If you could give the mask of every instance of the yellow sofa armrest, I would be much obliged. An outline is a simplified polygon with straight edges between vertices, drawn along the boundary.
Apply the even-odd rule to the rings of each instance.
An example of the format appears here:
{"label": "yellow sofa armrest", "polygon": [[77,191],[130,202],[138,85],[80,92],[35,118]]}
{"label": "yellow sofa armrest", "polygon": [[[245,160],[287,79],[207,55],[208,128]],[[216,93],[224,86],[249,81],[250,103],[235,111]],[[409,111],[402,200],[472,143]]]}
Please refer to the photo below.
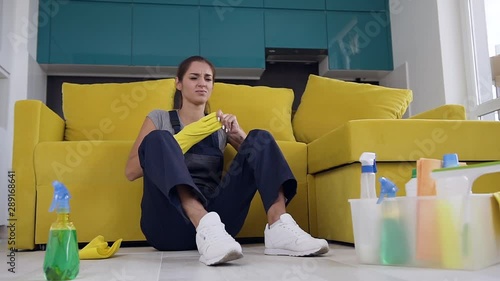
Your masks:
{"label": "yellow sofa armrest", "polygon": [[[500,137],[500,122],[494,121],[454,120],[418,120],[400,119],[394,120],[366,119],[350,121],[335,130],[308,144],[308,173],[313,175],[320,172],[357,162],[363,152],[369,151],[377,153],[377,162],[414,162],[421,158],[428,158],[441,159],[445,153],[457,153],[462,162],[474,162],[497,161],[500,157],[500,147],[497,142]],[[404,174],[405,178],[409,181],[409,175]],[[488,138],[484,137],[484,133],[488,133]]]}
{"label": "yellow sofa armrest", "polygon": [[10,219],[16,218],[16,234],[15,245],[8,245],[18,249],[34,249],[35,219],[35,214],[36,186],[34,170],[34,149],[38,143],[48,141],[62,141],[64,136],[65,122],[55,113],[39,100],[23,100],[16,102],[14,112],[14,133],[13,148],[12,167],[15,174],[15,209],[8,213]]}
{"label": "yellow sofa armrest", "polygon": [[409,119],[434,119],[455,120],[466,120],[466,115],[465,108],[461,105],[453,105],[444,105],[415,115],[410,117]]}

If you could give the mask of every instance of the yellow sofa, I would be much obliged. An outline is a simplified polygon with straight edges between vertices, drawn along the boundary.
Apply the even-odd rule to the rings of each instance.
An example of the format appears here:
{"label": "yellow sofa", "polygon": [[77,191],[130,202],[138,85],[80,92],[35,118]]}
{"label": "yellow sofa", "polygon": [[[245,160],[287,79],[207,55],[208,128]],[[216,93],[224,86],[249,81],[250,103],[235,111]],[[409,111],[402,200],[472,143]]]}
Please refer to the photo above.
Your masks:
{"label": "yellow sofa", "polygon": [[[77,227],[78,242],[88,242],[98,235],[103,235],[108,242],[121,238],[125,241],[146,241],[140,229],[140,201],[142,197],[142,178],[130,183],[125,177],[124,170],[129,152],[147,113],[155,109],[172,109],[175,87],[173,79],[161,79],[152,81],[128,83],[112,83],[88,85],[64,84],[62,90],[64,120],[38,100],[19,100],[15,106],[15,118],[13,164],[16,175],[16,219],[16,248],[21,249],[32,249],[47,242],[49,227],[56,217],[49,210],[53,194],[52,180],[59,180],[67,186],[71,194],[71,219]],[[236,114],[240,124],[247,132],[252,129],[261,128],[270,131],[276,139],[298,182],[297,195],[289,206],[289,210],[303,229],[309,230],[309,216],[307,186],[307,145],[294,140],[291,122],[293,91],[289,89],[254,87],[217,83],[210,101],[213,111],[218,109]],[[262,237],[266,220],[265,211],[257,194],[244,226],[238,237],[243,238]],[[224,155],[226,170],[236,151],[231,146]]]}
{"label": "yellow sofa", "polygon": [[[247,131],[256,128],[268,129],[276,139],[298,182],[298,192],[288,209],[302,228],[316,236],[338,241],[353,242],[350,212],[347,200],[359,196],[359,155],[364,151],[376,151],[380,175],[384,174],[394,180],[401,187],[409,178],[413,162],[420,157],[439,158],[444,152],[457,152],[465,161],[483,161],[500,159],[500,149],[493,141],[498,138],[500,123],[466,121],[462,106],[446,106],[418,116],[419,120],[399,120],[411,100],[411,91],[367,86],[352,83],[329,85],[341,81],[311,76],[297,112],[292,120],[293,93],[291,89],[246,86],[216,83],[210,102],[212,112],[218,109],[236,114],[241,125]],[[13,168],[16,174],[16,249],[33,249],[46,243],[50,225],[55,219],[55,214],[48,212],[53,193],[52,181],[57,179],[66,184],[71,193],[71,218],[77,229],[79,242],[88,242],[97,235],[102,235],[108,240],[145,241],[139,225],[142,178],[130,183],[124,176],[124,167],[132,144],[147,113],[154,109],[173,109],[174,79],[161,79],[152,81],[116,84],[63,85],[63,120],[41,102],[34,100],[18,101],[15,106]],[[250,211],[239,238],[262,237],[266,218],[258,193],[251,206]],[[364,108],[357,116],[349,102],[361,103],[375,102],[368,109]],[[236,152],[231,147],[225,154],[226,169]],[[355,96],[331,93],[348,85],[343,94],[352,92]],[[480,181],[477,185],[490,188],[491,180]],[[492,136],[483,140],[480,135],[486,132]],[[352,87],[360,89],[358,97]],[[418,153],[421,146],[428,149]],[[373,92],[371,96],[365,96],[365,92]],[[428,120],[424,119],[454,119],[450,120]]]}
{"label": "yellow sofa", "polygon": [[[399,188],[398,196],[405,196],[405,183],[409,181],[417,160],[421,158],[441,159],[444,154],[457,153],[461,161],[470,163],[500,160],[500,122],[466,120],[465,107],[458,105],[445,105],[414,116],[408,119],[400,119],[402,99],[410,93],[400,90],[399,101],[392,100],[390,96],[378,99],[369,96],[373,94],[378,96],[386,94],[388,89],[375,86],[362,85],[317,77],[310,77],[305,92],[293,121],[293,126],[298,140],[307,143],[308,151],[308,190],[310,206],[310,230],[313,235],[333,241],[354,243],[350,206],[347,200],[360,197],[360,188],[361,166],[358,159],[363,152],[375,152],[377,156],[377,178],[383,176],[392,180]],[[485,175],[476,180],[472,190],[477,193],[495,192],[500,190],[500,173]],[[326,120],[320,127],[305,126],[319,119]],[[337,100],[340,104],[335,108],[324,104],[333,104]],[[376,187],[378,195],[380,189],[380,185],[377,179]],[[391,118],[390,114],[396,114],[398,118]],[[342,95],[350,95],[347,99]],[[393,111],[387,111],[389,106]]]}

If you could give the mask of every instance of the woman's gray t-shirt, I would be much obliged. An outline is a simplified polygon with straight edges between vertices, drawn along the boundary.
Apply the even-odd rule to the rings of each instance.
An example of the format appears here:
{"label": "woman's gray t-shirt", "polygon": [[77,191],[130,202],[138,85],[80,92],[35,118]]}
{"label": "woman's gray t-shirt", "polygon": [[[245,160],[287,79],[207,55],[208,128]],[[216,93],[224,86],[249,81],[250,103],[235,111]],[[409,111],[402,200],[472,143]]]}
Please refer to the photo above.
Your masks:
{"label": "woman's gray t-shirt", "polygon": [[[172,135],[176,134],[170,121],[170,116],[168,111],[162,110],[154,110],[148,114],[148,116],[158,130],[168,130]],[[221,128],[218,132],[219,147],[222,152],[224,152],[227,140],[227,137],[224,131]],[[181,130],[184,128],[184,125],[179,118]],[[177,115],[179,113],[176,111]]]}

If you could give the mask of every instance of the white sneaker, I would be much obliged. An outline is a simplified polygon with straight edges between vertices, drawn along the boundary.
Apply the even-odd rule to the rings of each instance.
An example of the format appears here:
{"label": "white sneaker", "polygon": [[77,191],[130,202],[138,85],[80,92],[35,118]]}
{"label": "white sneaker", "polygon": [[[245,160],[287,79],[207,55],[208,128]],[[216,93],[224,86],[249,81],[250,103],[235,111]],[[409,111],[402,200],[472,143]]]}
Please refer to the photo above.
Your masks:
{"label": "white sneaker", "polygon": [[201,256],[199,261],[207,265],[213,265],[223,263],[241,258],[243,257],[241,245],[230,235],[226,232],[224,224],[222,223],[218,214],[214,212],[209,212],[201,219],[197,228],[196,239],[197,248]]}
{"label": "white sneaker", "polygon": [[294,220],[289,214],[286,213],[281,215],[279,220],[270,227],[267,224],[264,232],[265,240],[265,254],[268,255],[304,256],[308,256],[324,254],[329,251],[329,246],[326,240],[314,238],[300,228]]}

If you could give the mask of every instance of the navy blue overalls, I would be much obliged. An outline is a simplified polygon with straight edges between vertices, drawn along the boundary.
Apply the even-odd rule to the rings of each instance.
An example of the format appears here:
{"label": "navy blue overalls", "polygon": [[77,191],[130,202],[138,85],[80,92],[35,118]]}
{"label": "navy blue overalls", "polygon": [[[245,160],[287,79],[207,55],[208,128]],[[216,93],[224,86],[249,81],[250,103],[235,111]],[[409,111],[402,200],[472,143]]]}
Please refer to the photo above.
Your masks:
{"label": "navy blue overalls", "polygon": [[[257,189],[261,196],[266,213],[278,196],[279,189],[282,185],[287,205],[296,193],[297,183],[281,151],[270,133],[263,130],[251,130],[242,144],[229,169],[221,180],[223,165],[223,154],[219,147],[219,139],[216,131],[195,145],[183,155],[181,148],[170,132],[165,130],[153,130],[143,140],[138,150],[140,163],[143,170],[143,183],[144,187],[141,205],[141,229],[149,244],[158,250],[164,251],[175,250],[189,250],[196,249],[195,235],[196,230],[185,214],[178,196],[176,186],[181,185],[189,186],[208,212],[214,211],[218,213],[228,233],[234,237],[241,229],[248,213],[251,202]],[[170,111],[170,117],[175,133],[180,130],[179,119],[176,111]]]}

